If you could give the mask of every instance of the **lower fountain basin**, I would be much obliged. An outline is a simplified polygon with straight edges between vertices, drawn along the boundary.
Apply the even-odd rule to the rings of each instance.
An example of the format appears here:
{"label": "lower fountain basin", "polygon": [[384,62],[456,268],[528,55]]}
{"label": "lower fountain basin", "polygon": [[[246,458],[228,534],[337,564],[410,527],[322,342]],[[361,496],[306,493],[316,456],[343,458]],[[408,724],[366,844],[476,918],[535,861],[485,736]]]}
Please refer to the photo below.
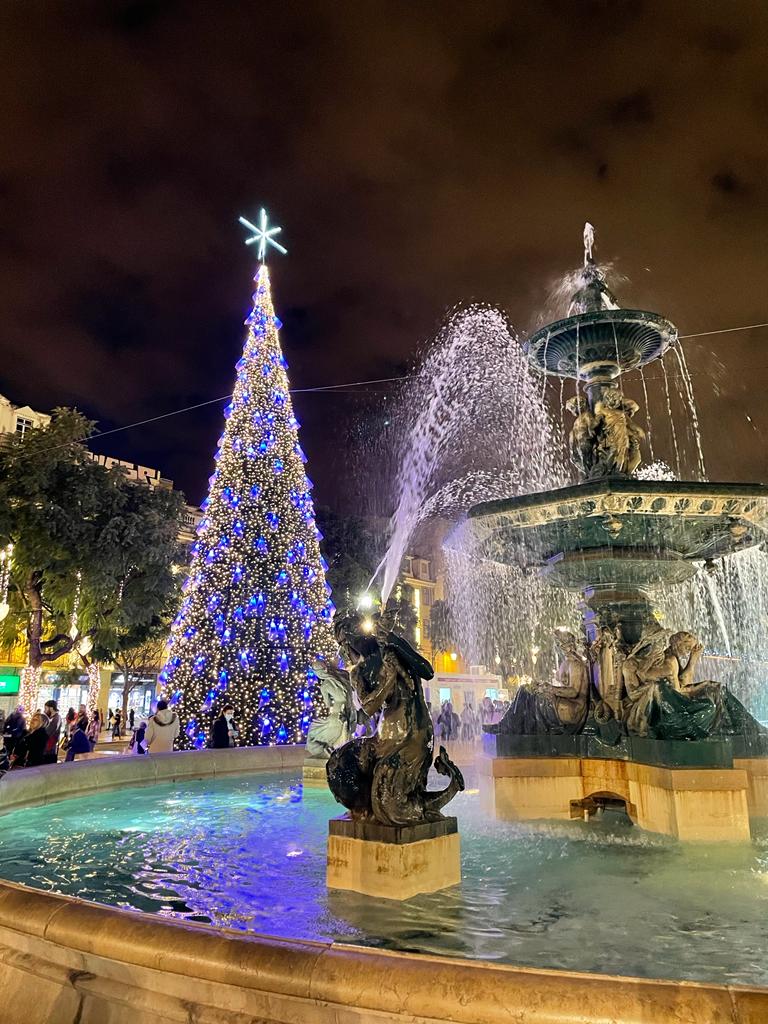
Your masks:
{"label": "lower fountain basin", "polygon": [[768,487],[758,484],[650,481],[619,478],[607,478],[550,491],[483,503],[470,509],[467,527],[478,546],[480,556],[498,562],[539,569],[554,584],[578,591],[593,586],[651,588],[685,581],[698,570],[695,563],[718,558],[757,545],[768,538]]}
{"label": "lower fountain basin", "polygon": [[[490,817],[478,792],[475,770],[467,767],[468,789],[453,802],[462,839],[462,884],[394,906],[391,901],[328,890],[324,881],[327,822],[340,810],[328,791],[301,792],[299,768],[161,783],[143,788],[122,788],[8,813],[0,833],[0,878],[126,910],[141,911],[147,933],[152,921],[235,929],[243,936],[280,935],[284,943],[340,943],[397,951],[550,969],[747,984],[768,984],[768,966],[750,951],[764,945],[768,903],[766,846],[731,851],[681,844],[618,821],[591,826],[579,821],[505,822]],[[203,771],[206,752],[163,756],[164,765],[175,758],[186,773],[196,757]],[[77,775],[86,780],[91,766],[85,764]],[[717,884],[727,871],[729,886]]]}
{"label": "lower fountain basin", "polygon": [[[456,800],[464,842],[462,885],[400,905],[341,892],[330,899],[322,884],[327,818],[339,810],[327,792],[297,793],[303,749],[271,747],[119,758],[13,772],[0,781],[1,838],[8,844],[0,861],[0,877],[23,878],[37,889],[0,880],[0,974],[9,1024],[73,1024],[85,1020],[133,1024],[138,1017],[168,1024],[189,1018],[257,1020],[270,1024],[299,1019],[319,1024],[430,1020],[438,1024],[499,1024],[528,1019],[532,1006],[541,1023],[560,1021],[651,1020],[663,1024],[701,1024],[702,1020],[747,1024],[768,1015],[768,979],[759,951],[764,947],[768,871],[764,841],[749,849],[694,847],[640,832],[625,821],[512,823],[488,821],[468,771],[469,789]],[[171,887],[184,889],[219,926],[197,923],[200,917],[169,904]],[[154,913],[136,912],[137,900],[150,901]],[[272,937],[249,930],[259,918]],[[267,863],[270,876],[260,877],[257,862]]]}

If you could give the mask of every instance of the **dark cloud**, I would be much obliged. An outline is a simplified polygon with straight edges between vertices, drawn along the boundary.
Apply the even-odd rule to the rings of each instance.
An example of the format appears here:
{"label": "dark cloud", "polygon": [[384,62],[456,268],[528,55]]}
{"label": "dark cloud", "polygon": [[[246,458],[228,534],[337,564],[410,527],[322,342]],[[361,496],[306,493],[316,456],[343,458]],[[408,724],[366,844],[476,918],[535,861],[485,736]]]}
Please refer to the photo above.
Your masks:
{"label": "dark cloud", "polygon": [[[75,402],[108,428],[227,393],[240,347],[252,269],[235,218],[265,203],[283,225],[290,255],[273,268],[276,301],[285,322],[284,343],[296,387],[381,376],[407,360],[453,304],[472,299],[501,303],[521,329],[536,321],[552,281],[577,262],[583,220],[597,224],[600,249],[628,279],[619,294],[630,305],[662,310],[686,333],[768,320],[764,283],[768,274],[768,89],[768,12],[748,0],[728,4],[547,0],[540,3],[358,2],[117,2],[8,3],[0,8],[0,70],[5,117],[0,144],[0,199],[4,212],[0,252],[3,352],[0,391],[41,408]],[[768,331],[689,341],[711,476],[763,479]],[[158,466],[200,499],[221,421],[217,409],[195,412],[104,440],[103,449]],[[322,499],[333,498],[348,415],[363,399],[298,396],[312,472]],[[724,364],[715,396],[715,356]]]}

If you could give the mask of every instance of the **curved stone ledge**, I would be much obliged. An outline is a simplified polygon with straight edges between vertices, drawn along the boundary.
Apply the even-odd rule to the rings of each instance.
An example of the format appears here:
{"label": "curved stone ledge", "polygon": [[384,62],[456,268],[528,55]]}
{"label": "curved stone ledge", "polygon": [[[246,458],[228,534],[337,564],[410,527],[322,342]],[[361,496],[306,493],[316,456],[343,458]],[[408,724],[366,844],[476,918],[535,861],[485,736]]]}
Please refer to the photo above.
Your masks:
{"label": "curved stone ledge", "polygon": [[379,951],[338,944],[271,938],[175,922],[0,883],[0,975],[7,1021],[28,1024],[135,1024],[137,1017],[155,1022],[322,1024],[370,1024],[377,1022],[476,1024],[577,1024],[619,1022],[626,1024],[755,1024],[768,1018],[768,993],[758,990],[516,968],[477,962]]}
{"label": "curved stone ledge", "polygon": [[[136,1020],[169,1024],[386,1024],[603,1024],[757,1024],[768,1019],[768,990],[681,983],[499,966],[485,962],[396,953],[346,945],[259,936],[129,912],[0,881],[0,985],[7,1024],[136,1024]],[[146,759],[135,757],[35,769],[6,776],[0,783],[0,805],[4,810],[109,788],[248,771],[298,767],[305,755],[302,747],[273,747],[169,754]]]}
{"label": "curved stone ledge", "polygon": [[52,765],[9,772],[0,779],[0,814],[22,807],[43,804],[125,786],[140,786],[221,775],[299,767],[304,763],[305,747],[297,745],[281,745],[213,750],[187,751],[145,756],[124,755]]}

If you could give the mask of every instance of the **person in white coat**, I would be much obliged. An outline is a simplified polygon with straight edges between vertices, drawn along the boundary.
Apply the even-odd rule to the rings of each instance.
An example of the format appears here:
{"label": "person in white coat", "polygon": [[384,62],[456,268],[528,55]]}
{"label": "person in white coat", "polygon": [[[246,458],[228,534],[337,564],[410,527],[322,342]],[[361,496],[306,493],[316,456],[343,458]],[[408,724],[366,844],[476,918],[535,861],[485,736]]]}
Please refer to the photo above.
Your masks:
{"label": "person in white coat", "polygon": [[158,700],[156,714],[150,717],[145,736],[145,742],[150,754],[169,752],[173,751],[174,743],[180,732],[179,716],[169,709],[166,700]]}

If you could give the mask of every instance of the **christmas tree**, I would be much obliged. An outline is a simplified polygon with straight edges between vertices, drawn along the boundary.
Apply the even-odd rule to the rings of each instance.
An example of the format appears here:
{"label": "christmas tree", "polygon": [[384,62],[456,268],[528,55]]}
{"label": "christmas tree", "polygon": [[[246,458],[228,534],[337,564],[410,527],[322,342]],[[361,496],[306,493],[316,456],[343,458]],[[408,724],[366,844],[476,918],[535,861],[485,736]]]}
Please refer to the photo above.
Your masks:
{"label": "christmas tree", "polygon": [[[331,622],[334,611],[326,581],[309,481],[289,392],[286,363],[280,345],[267,268],[263,261],[257,273],[252,311],[245,322],[248,330],[231,402],[225,410],[225,424],[197,538],[179,612],[172,629],[168,661],[159,679],[182,723],[182,746],[201,747],[208,743],[212,722],[226,704],[231,704],[246,742],[287,743],[302,742],[313,716],[316,678],[311,666],[315,659],[333,656]],[[280,249],[262,211],[260,229],[242,220],[253,231],[262,261],[269,243]]]}

